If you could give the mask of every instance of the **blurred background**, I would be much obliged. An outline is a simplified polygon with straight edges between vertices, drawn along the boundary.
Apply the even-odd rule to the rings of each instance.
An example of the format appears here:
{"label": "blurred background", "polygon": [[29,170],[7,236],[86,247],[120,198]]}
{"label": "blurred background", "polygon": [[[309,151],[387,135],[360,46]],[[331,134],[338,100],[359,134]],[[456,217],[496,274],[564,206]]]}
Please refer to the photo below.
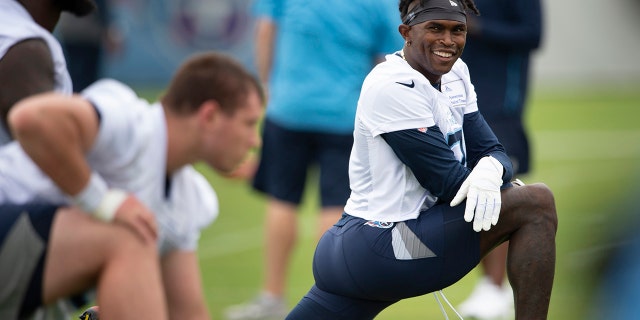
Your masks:
{"label": "blurred background", "polygon": [[[253,23],[249,10],[252,0],[132,0],[107,0],[110,6],[113,25],[123,34],[123,49],[115,54],[104,56],[103,74],[140,86],[162,86],[182,59],[195,51],[206,50],[218,50],[230,53],[250,67],[254,67],[252,52]],[[567,0],[563,1],[544,1],[545,33],[543,46],[535,58],[533,79],[537,89],[559,89],[566,86],[575,87],[587,85],[602,86],[630,85],[640,80],[640,62],[636,60],[640,47],[640,18],[640,2],[633,0],[598,1],[594,0]]]}
{"label": "blurred background", "polygon": [[[526,120],[533,148],[532,173],[525,177],[525,182],[543,181],[555,192],[559,218],[556,276],[549,319],[618,319],[611,310],[622,310],[626,297],[636,304],[640,299],[640,281],[625,281],[639,278],[640,267],[630,271],[617,267],[616,261],[637,261],[640,250],[630,250],[631,235],[640,230],[638,201],[640,169],[640,64],[637,57],[640,50],[640,3],[636,0],[578,0],[548,1],[544,3],[544,42],[533,58],[532,81]],[[253,22],[249,13],[251,0],[110,0],[110,22],[119,44],[116,50],[110,50],[101,58],[100,73],[102,77],[112,77],[131,85],[150,100],[156,99],[179,63],[194,52],[212,50],[229,53],[253,71]],[[263,199],[252,192],[245,181],[224,179],[202,165],[200,170],[208,176],[220,198],[221,216],[202,236],[200,248],[200,257],[207,298],[214,319],[220,319],[224,307],[244,301],[256,293],[261,279]],[[313,283],[310,265],[314,246],[314,213],[303,214],[304,227],[289,277],[288,302],[292,307]],[[379,319],[443,319],[433,296],[423,296],[401,302],[384,311]],[[478,276],[475,270],[460,282],[444,291],[455,306],[469,294]],[[311,212],[315,203],[314,186],[310,186],[307,203]],[[636,305],[635,318],[640,318]]]}

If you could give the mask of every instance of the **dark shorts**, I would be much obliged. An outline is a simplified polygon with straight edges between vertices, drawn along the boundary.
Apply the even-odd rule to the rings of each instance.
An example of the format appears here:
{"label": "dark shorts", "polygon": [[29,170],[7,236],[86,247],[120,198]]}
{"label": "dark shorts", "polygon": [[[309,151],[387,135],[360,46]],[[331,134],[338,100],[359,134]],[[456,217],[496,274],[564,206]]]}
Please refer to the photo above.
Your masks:
{"label": "dark shorts", "polygon": [[280,200],[296,204],[300,203],[306,182],[309,169],[312,165],[317,165],[319,169],[320,195],[320,202],[323,207],[344,206],[350,194],[348,171],[349,158],[353,142],[353,134],[334,134],[291,130],[283,128],[266,118],[263,128],[263,142],[259,165],[253,183],[255,189]]}
{"label": "dark shorts", "polygon": [[6,205],[0,205],[0,284],[0,319],[21,319],[27,316],[42,304],[42,279],[49,235],[54,216],[59,206],[37,204],[19,205]]}
{"label": "dark shorts", "polygon": [[463,220],[464,204],[453,208],[446,204],[442,204],[425,211],[416,219],[398,223],[369,222],[362,219],[346,215],[333,227],[323,235],[316,249],[313,264],[315,285],[290,314],[289,319],[311,319],[315,317],[337,319],[371,319],[389,305],[403,299],[426,294],[445,288],[458,281],[474,268],[480,262],[480,234],[472,230],[472,224]]}

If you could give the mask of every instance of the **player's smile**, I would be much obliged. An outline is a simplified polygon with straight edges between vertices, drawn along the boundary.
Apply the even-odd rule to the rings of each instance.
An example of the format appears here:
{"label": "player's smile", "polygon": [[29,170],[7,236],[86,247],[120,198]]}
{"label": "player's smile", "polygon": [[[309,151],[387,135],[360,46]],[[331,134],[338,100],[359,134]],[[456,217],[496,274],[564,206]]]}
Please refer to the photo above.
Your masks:
{"label": "player's smile", "polygon": [[433,51],[434,54],[440,57],[444,58],[444,59],[453,57],[455,54],[455,52],[451,53],[453,52],[437,51]]}
{"label": "player's smile", "polygon": [[443,64],[449,65],[451,67],[458,57],[457,51],[455,50],[433,50],[432,53],[435,57],[433,58],[437,61],[439,61]]}

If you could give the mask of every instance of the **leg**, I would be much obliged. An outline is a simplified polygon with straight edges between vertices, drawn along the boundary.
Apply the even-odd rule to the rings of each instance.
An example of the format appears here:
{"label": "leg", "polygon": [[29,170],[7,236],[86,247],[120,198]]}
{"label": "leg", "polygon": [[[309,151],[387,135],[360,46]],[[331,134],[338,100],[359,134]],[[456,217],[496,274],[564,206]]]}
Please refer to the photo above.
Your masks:
{"label": "leg", "polygon": [[364,320],[373,319],[383,310],[394,303],[389,301],[373,301],[361,299],[357,299],[334,294],[321,290],[314,285],[310,290],[298,303],[290,313],[286,317],[287,320],[322,320],[326,319],[339,320]]}
{"label": "leg", "polygon": [[267,211],[265,227],[265,263],[266,269],[264,291],[274,296],[282,297],[285,290],[286,278],[289,261],[297,239],[297,206],[289,203],[272,198],[270,198],[267,204]]}
{"label": "leg", "polygon": [[505,280],[508,243],[506,242],[501,244],[497,247],[481,260],[481,268],[479,269],[482,273],[472,292],[464,302],[459,305],[458,310],[463,317],[477,319],[495,319],[507,317],[513,315],[513,296],[512,289]]}
{"label": "leg", "polygon": [[507,262],[507,273],[514,290],[516,313],[516,319],[546,319],[553,282],[555,265],[555,236],[557,228],[557,218],[554,200],[552,193],[543,183],[509,188],[502,192],[502,207],[500,221],[490,231],[481,233],[481,252],[483,256],[500,243],[509,240],[509,250]]}
{"label": "leg", "polygon": [[247,303],[229,307],[225,312],[227,318],[236,320],[247,319],[257,319],[269,317],[284,317],[287,311],[287,307],[284,298],[289,260],[297,239],[297,214],[298,206],[301,200],[306,180],[307,169],[313,158],[307,138],[308,134],[304,132],[288,130],[267,119],[263,123],[263,142],[259,164],[252,183],[254,189],[268,196],[265,221],[264,268],[265,276],[261,294],[253,300]]}
{"label": "leg", "polygon": [[45,263],[43,285],[43,302],[48,303],[65,296],[76,293],[97,283],[98,295],[98,302],[101,307],[101,319],[138,319],[137,310],[143,310],[146,317],[157,319],[167,319],[167,313],[161,281],[156,245],[143,244],[129,231],[123,227],[99,222],[77,210],[67,209],[57,213],[52,226],[47,257]]}
{"label": "leg", "polygon": [[225,318],[231,320],[268,319],[284,318],[288,309],[284,297],[288,265],[292,253],[297,239],[297,205],[270,197],[267,202],[264,230],[264,281],[260,294],[251,301],[230,307],[225,310]]}
{"label": "leg", "polygon": [[485,256],[481,262],[482,268],[484,270],[484,274],[494,285],[502,287],[505,279],[506,269],[506,263],[508,248],[508,242],[504,242],[497,247],[486,256]]}

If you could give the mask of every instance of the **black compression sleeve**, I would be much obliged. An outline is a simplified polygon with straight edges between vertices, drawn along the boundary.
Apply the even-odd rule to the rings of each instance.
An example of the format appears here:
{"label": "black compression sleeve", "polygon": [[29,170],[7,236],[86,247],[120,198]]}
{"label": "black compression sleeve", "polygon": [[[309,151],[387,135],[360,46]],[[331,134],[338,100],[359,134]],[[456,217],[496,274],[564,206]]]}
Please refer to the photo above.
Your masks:
{"label": "black compression sleeve", "polygon": [[443,135],[437,126],[427,128],[426,133],[415,129],[410,129],[386,133],[381,136],[393,150],[396,155],[412,172],[422,186],[443,201],[450,201],[454,197],[462,183],[471,172],[458,161],[444,139]]}

